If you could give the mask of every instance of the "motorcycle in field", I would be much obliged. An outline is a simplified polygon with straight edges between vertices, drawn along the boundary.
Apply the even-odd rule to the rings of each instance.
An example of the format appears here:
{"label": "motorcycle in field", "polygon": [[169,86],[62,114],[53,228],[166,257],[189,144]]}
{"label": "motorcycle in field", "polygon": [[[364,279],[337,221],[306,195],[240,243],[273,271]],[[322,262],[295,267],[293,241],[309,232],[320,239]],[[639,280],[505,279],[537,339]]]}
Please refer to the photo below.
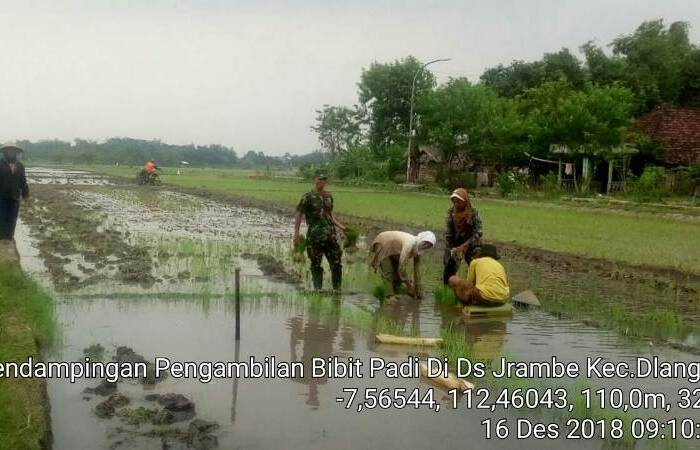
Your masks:
{"label": "motorcycle in field", "polygon": [[141,169],[137,175],[137,184],[139,185],[160,186],[162,183],[160,177],[158,173],[154,171],[149,174],[145,169]]}

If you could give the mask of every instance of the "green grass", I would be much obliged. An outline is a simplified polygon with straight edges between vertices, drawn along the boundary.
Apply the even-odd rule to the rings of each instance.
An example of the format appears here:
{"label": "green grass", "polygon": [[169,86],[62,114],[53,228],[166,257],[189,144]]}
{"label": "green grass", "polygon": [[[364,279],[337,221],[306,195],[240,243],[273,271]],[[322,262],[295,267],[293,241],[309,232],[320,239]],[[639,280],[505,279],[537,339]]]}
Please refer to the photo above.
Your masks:
{"label": "green grass", "polygon": [[[4,264],[0,266],[0,361],[26,361],[28,357],[39,358],[39,345],[50,343],[54,333],[54,324],[53,305],[51,299],[16,266]],[[20,380],[0,378],[0,450],[42,449],[40,441],[44,436],[48,426],[45,414],[44,386],[38,379]]]}
{"label": "green grass", "polygon": [[[474,204],[479,209],[484,225],[485,238],[489,240],[515,243],[525,246],[631,264],[678,269],[700,275],[700,239],[693,238],[700,232],[699,224],[651,214],[630,215],[602,208],[596,212],[532,202],[506,202],[495,199],[475,199]],[[368,218],[432,229],[440,234],[444,226],[444,217],[449,204],[448,196],[413,192],[386,191],[360,187],[333,186],[332,180],[329,189],[335,196],[336,213],[362,218]],[[292,207],[298,202],[300,195],[312,188],[310,183],[291,180],[251,179],[249,172],[239,170],[188,169],[179,177],[167,169],[163,177],[164,182],[184,187],[207,189]],[[137,168],[100,166],[92,169],[106,174],[133,177]]]}
{"label": "green grass", "polygon": [[547,295],[542,299],[546,302],[547,310],[561,317],[576,320],[583,320],[586,324],[613,330],[624,336],[636,338],[657,339],[665,340],[671,338],[682,340],[690,333],[697,330],[691,324],[684,321],[682,314],[674,310],[668,309],[669,305],[661,304],[657,306],[652,305],[643,308],[607,302],[602,302],[595,298],[583,293],[577,297],[554,295]]}

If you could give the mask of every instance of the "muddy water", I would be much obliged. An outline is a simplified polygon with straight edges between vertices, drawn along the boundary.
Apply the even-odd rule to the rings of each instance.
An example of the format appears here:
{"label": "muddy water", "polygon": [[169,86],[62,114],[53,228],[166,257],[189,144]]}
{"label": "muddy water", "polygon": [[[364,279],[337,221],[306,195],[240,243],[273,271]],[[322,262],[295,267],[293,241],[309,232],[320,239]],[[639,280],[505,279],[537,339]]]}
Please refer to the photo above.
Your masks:
{"label": "muddy water", "polygon": [[109,185],[113,183],[105,176],[96,175],[84,171],[36,167],[31,167],[26,170],[28,182],[32,184],[47,184],[70,185],[87,185],[91,186],[100,185]]}
{"label": "muddy water", "polygon": [[[147,359],[158,357],[197,362],[261,359],[274,355],[278,360],[307,362],[311,357],[339,356],[365,359],[378,355],[392,361],[404,361],[409,354],[405,350],[373,344],[374,329],[348,320],[345,311],[372,311],[371,316],[382,315],[423,336],[437,336],[444,327],[465,331],[472,350],[484,358],[506,355],[517,360],[547,360],[556,355],[566,361],[581,361],[587,356],[600,356],[616,361],[655,354],[665,360],[693,360],[689,355],[644,341],[624,339],[617,333],[557,318],[541,310],[518,311],[513,317],[464,321],[455,308],[437,306],[430,295],[419,304],[405,298],[397,304],[380,306],[361,281],[371,279],[360,263],[347,264],[349,293],[339,301],[325,297],[320,304],[303,300],[294,285],[269,279],[245,253],[267,253],[287,262],[291,220],[251,208],[234,207],[163,189],[152,190],[68,182],[59,198],[84,210],[101,229],[118,231],[128,245],[148,248],[155,282],[149,287],[123,282],[109,265],[90,268],[105,276],[94,283],[57,294],[57,313],[62,332],[60,341],[45,357],[50,360],[81,360],[85,347],[101,344],[110,359],[118,346],[128,346]],[[453,410],[440,394],[436,395],[443,408],[437,414],[428,408],[361,412],[345,409],[335,398],[345,395],[342,388],[429,387],[419,379],[397,380],[380,377],[373,379],[217,380],[204,384],[192,379],[167,379],[152,387],[128,382],[119,383],[119,390],[131,399],[130,407],[153,407],[144,397],[150,393],[179,393],[194,401],[198,418],[217,422],[220,448],[434,448],[436,441],[449,447],[512,448],[562,448],[564,442],[483,440],[482,412],[461,406]],[[95,386],[99,380],[81,380],[75,384],[53,379],[49,384],[55,449],[164,448],[160,438],[143,434],[161,427],[127,425],[119,418],[99,419],[92,410],[103,398],[82,395],[84,388]],[[19,225],[18,244],[24,268],[50,288],[51,279],[37,249],[44,232]],[[535,273],[524,263],[511,259],[507,263],[515,288],[557,289],[562,279],[547,273]],[[241,266],[243,293],[257,295],[244,297],[241,342],[235,345],[231,268]],[[686,385],[679,381],[636,380],[635,387],[672,394]],[[85,262],[79,246],[76,254],[66,256],[65,266],[81,277]],[[630,302],[612,282],[598,281],[597,290]],[[566,442],[567,448],[604,448],[604,442]],[[568,296],[580,281],[571,280],[557,291]],[[516,418],[509,412],[499,411],[493,417]],[[40,207],[59,208],[60,204],[48,202]],[[300,268],[287,264],[292,275]],[[169,428],[187,428],[185,422]],[[51,179],[45,183],[64,184]],[[610,386],[626,383],[612,381]],[[682,296],[679,305],[687,303]]]}

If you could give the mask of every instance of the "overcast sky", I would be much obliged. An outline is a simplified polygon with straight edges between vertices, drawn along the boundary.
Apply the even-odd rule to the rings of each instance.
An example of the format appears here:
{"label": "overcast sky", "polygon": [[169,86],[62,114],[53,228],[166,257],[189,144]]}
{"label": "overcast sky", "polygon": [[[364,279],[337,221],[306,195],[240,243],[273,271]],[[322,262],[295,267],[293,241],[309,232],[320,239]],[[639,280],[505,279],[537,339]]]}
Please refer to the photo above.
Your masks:
{"label": "overcast sky", "polygon": [[689,21],[692,40],[700,43],[700,5],[697,0],[568,0],[388,1],[366,0],[349,2],[317,1],[277,2],[247,1],[101,1],[0,1],[0,139],[102,139],[115,136],[156,139],[171,143],[222,144],[233,147],[240,153],[253,149],[271,154],[304,153],[317,149],[316,139],[309,127],[314,123],[315,111],[324,104],[354,104],[357,98],[356,85],[363,68],[375,61],[387,62],[412,54],[422,60],[448,56],[453,60],[432,67],[439,80],[464,75],[475,81],[484,68],[516,59],[531,60],[565,46],[573,50],[591,38],[605,45],[618,35],[632,32],[642,21],[657,18]]}

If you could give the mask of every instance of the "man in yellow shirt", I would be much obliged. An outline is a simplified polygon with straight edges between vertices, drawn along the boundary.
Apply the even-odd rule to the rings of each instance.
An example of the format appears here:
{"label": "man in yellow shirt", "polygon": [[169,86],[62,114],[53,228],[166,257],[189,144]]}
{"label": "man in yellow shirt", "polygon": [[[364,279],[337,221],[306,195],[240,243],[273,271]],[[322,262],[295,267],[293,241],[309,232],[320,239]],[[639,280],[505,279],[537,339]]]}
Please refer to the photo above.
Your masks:
{"label": "man in yellow shirt", "polygon": [[499,257],[495,245],[484,244],[479,249],[469,265],[466,281],[456,275],[450,277],[449,284],[458,299],[465,305],[498,306],[502,305],[508,300],[510,293],[508,282],[504,267],[498,261]]}

